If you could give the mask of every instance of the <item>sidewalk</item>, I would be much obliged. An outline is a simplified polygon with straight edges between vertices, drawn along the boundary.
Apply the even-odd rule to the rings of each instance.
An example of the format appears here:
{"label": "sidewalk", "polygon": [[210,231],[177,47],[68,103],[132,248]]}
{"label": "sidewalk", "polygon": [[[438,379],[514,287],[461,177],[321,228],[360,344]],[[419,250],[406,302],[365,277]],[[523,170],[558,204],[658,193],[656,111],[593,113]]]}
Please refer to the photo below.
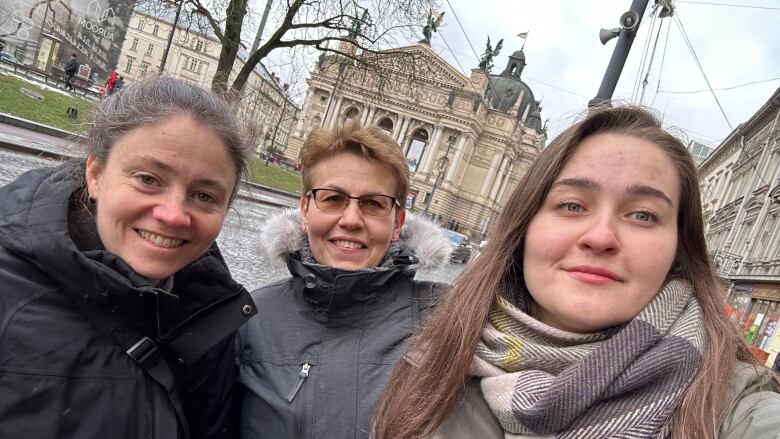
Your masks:
{"label": "sidewalk", "polygon": [[[63,160],[76,157],[86,157],[86,150],[84,146],[85,138],[81,136],[31,121],[6,114],[0,112],[0,148],[21,153]],[[297,195],[290,194],[271,188],[244,181],[238,195],[249,200],[282,207],[298,208],[299,200]]]}

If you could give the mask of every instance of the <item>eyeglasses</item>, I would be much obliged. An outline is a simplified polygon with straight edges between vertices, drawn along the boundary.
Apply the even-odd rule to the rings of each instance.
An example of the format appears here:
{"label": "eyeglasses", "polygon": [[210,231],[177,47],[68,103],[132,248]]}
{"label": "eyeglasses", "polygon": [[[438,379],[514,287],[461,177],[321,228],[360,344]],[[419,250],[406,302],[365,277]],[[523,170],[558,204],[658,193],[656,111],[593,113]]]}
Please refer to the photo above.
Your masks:
{"label": "eyeglasses", "polygon": [[357,200],[359,209],[363,214],[380,217],[389,215],[395,205],[401,207],[397,200],[393,197],[387,195],[375,194],[353,197],[336,189],[313,189],[306,193],[306,197],[313,196],[316,207],[324,212],[337,213],[344,211],[348,206],[351,198]]}

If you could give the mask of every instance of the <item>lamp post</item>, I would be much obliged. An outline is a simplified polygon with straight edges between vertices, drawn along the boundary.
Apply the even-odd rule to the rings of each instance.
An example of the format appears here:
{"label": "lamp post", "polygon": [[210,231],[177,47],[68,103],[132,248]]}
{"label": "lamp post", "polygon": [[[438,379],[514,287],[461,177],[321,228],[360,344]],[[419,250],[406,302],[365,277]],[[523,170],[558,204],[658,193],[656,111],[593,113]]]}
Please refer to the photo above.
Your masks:
{"label": "lamp post", "polygon": [[436,178],[434,181],[431,191],[430,196],[425,204],[423,215],[427,215],[429,207],[434,197],[437,188],[441,180],[449,161],[448,156],[450,150],[456,139],[456,137],[454,134],[450,134],[448,138],[448,144],[445,153],[444,157],[439,160],[438,167],[436,171]]}
{"label": "lamp post", "polygon": [[159,69],[159,73],[163,73],[172,42],[178,23],[178,21],[184,1],[185,0],[179,0],[176,11],[171,31],[170,31],[162,57]]}

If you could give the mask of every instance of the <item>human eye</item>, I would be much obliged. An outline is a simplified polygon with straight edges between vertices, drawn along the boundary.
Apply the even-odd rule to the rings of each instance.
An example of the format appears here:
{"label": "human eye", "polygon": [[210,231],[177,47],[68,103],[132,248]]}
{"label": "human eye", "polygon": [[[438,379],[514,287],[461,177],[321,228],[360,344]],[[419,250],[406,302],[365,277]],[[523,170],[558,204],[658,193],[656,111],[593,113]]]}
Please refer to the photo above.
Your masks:
{"label": "human eye", "polygon": [[556,204],[557,209],[563,212],[570,213],[579,213],[585,211],[584,207],[580,204],[572,201],[562,201]]}
{"label": "human eye", "polygon": [[322,191],[318,191],[316,195],[318,202],[323,204],[327,206],[340,206],[346,203],[347,198],[346,195],[339,192],[333,191],[328,191],[324,190]]}
{"label": "human eye", "polygon": [[206,204],[218,204],[219,202],[218,198],[215,196],[209,193],[205,192],[198,192],[194,194],[195,199],[199,202]]}
{"label": "human eye", "polygon": [[136,180],[145,186],[151,186],[158,185],[159,183],[158,179],[152,175],[143,173],[142,173],[135,176]]}
{"label": "human eye", "polygon": [[637,221],[644,222],[653,223],[658,222],[659,219],[657,215],[651,212],[647,211],[637,211],[631,213],[630,216],[633,219]]}

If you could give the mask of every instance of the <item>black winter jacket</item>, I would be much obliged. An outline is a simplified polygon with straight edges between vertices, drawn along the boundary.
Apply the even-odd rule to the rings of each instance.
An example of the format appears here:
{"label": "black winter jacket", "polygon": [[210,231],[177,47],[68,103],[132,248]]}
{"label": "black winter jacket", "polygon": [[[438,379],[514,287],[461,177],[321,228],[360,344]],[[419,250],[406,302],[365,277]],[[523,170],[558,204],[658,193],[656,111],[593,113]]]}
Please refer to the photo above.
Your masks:
{"label": "black winter jacket", "polygon": [[[190,436],[194,438],[236,437],[234,341],[236,328],[256,311],[247,291],[232,280],[216,245],[202,257],[175,274],[171,291],[151,286],[119,258],[102,249],[94,223],[74,194],[74,185],[64,168],[32,170],[0,190],[0,438],[151,438],[172,439]],[[119,322],[124,335],[139,338],[143,335],[157,343],[159,367],[169,366],[175,380],[175,390],[169,393],[143,370],[125,351],[84,309],[90,309],[110,322]],[[178,401],[187,419],[178,416],[175,408]]]}
{"label": "black winter jacket", "polygon": [[277,258],[285,258],[292,277],[252,292],[254,300],[261,305],[258,314],[239,330],[237,350],[241,382],[246,388],[241,416],[241,435],[243,439],[272,438],[367,438],[374,409],[394,365],[404,351],[404,343],[444,285],[413,280],[416,268],[436,268],[448,261],[450,246],[435,225],[409,215],[401,235],[403,242],[380,268],[356,271],[342,270],[302,261],[302,252],[295,249],[301,243],[300,224],[296,211],[291,211],[274,220],[264,231],[263,241]]}

